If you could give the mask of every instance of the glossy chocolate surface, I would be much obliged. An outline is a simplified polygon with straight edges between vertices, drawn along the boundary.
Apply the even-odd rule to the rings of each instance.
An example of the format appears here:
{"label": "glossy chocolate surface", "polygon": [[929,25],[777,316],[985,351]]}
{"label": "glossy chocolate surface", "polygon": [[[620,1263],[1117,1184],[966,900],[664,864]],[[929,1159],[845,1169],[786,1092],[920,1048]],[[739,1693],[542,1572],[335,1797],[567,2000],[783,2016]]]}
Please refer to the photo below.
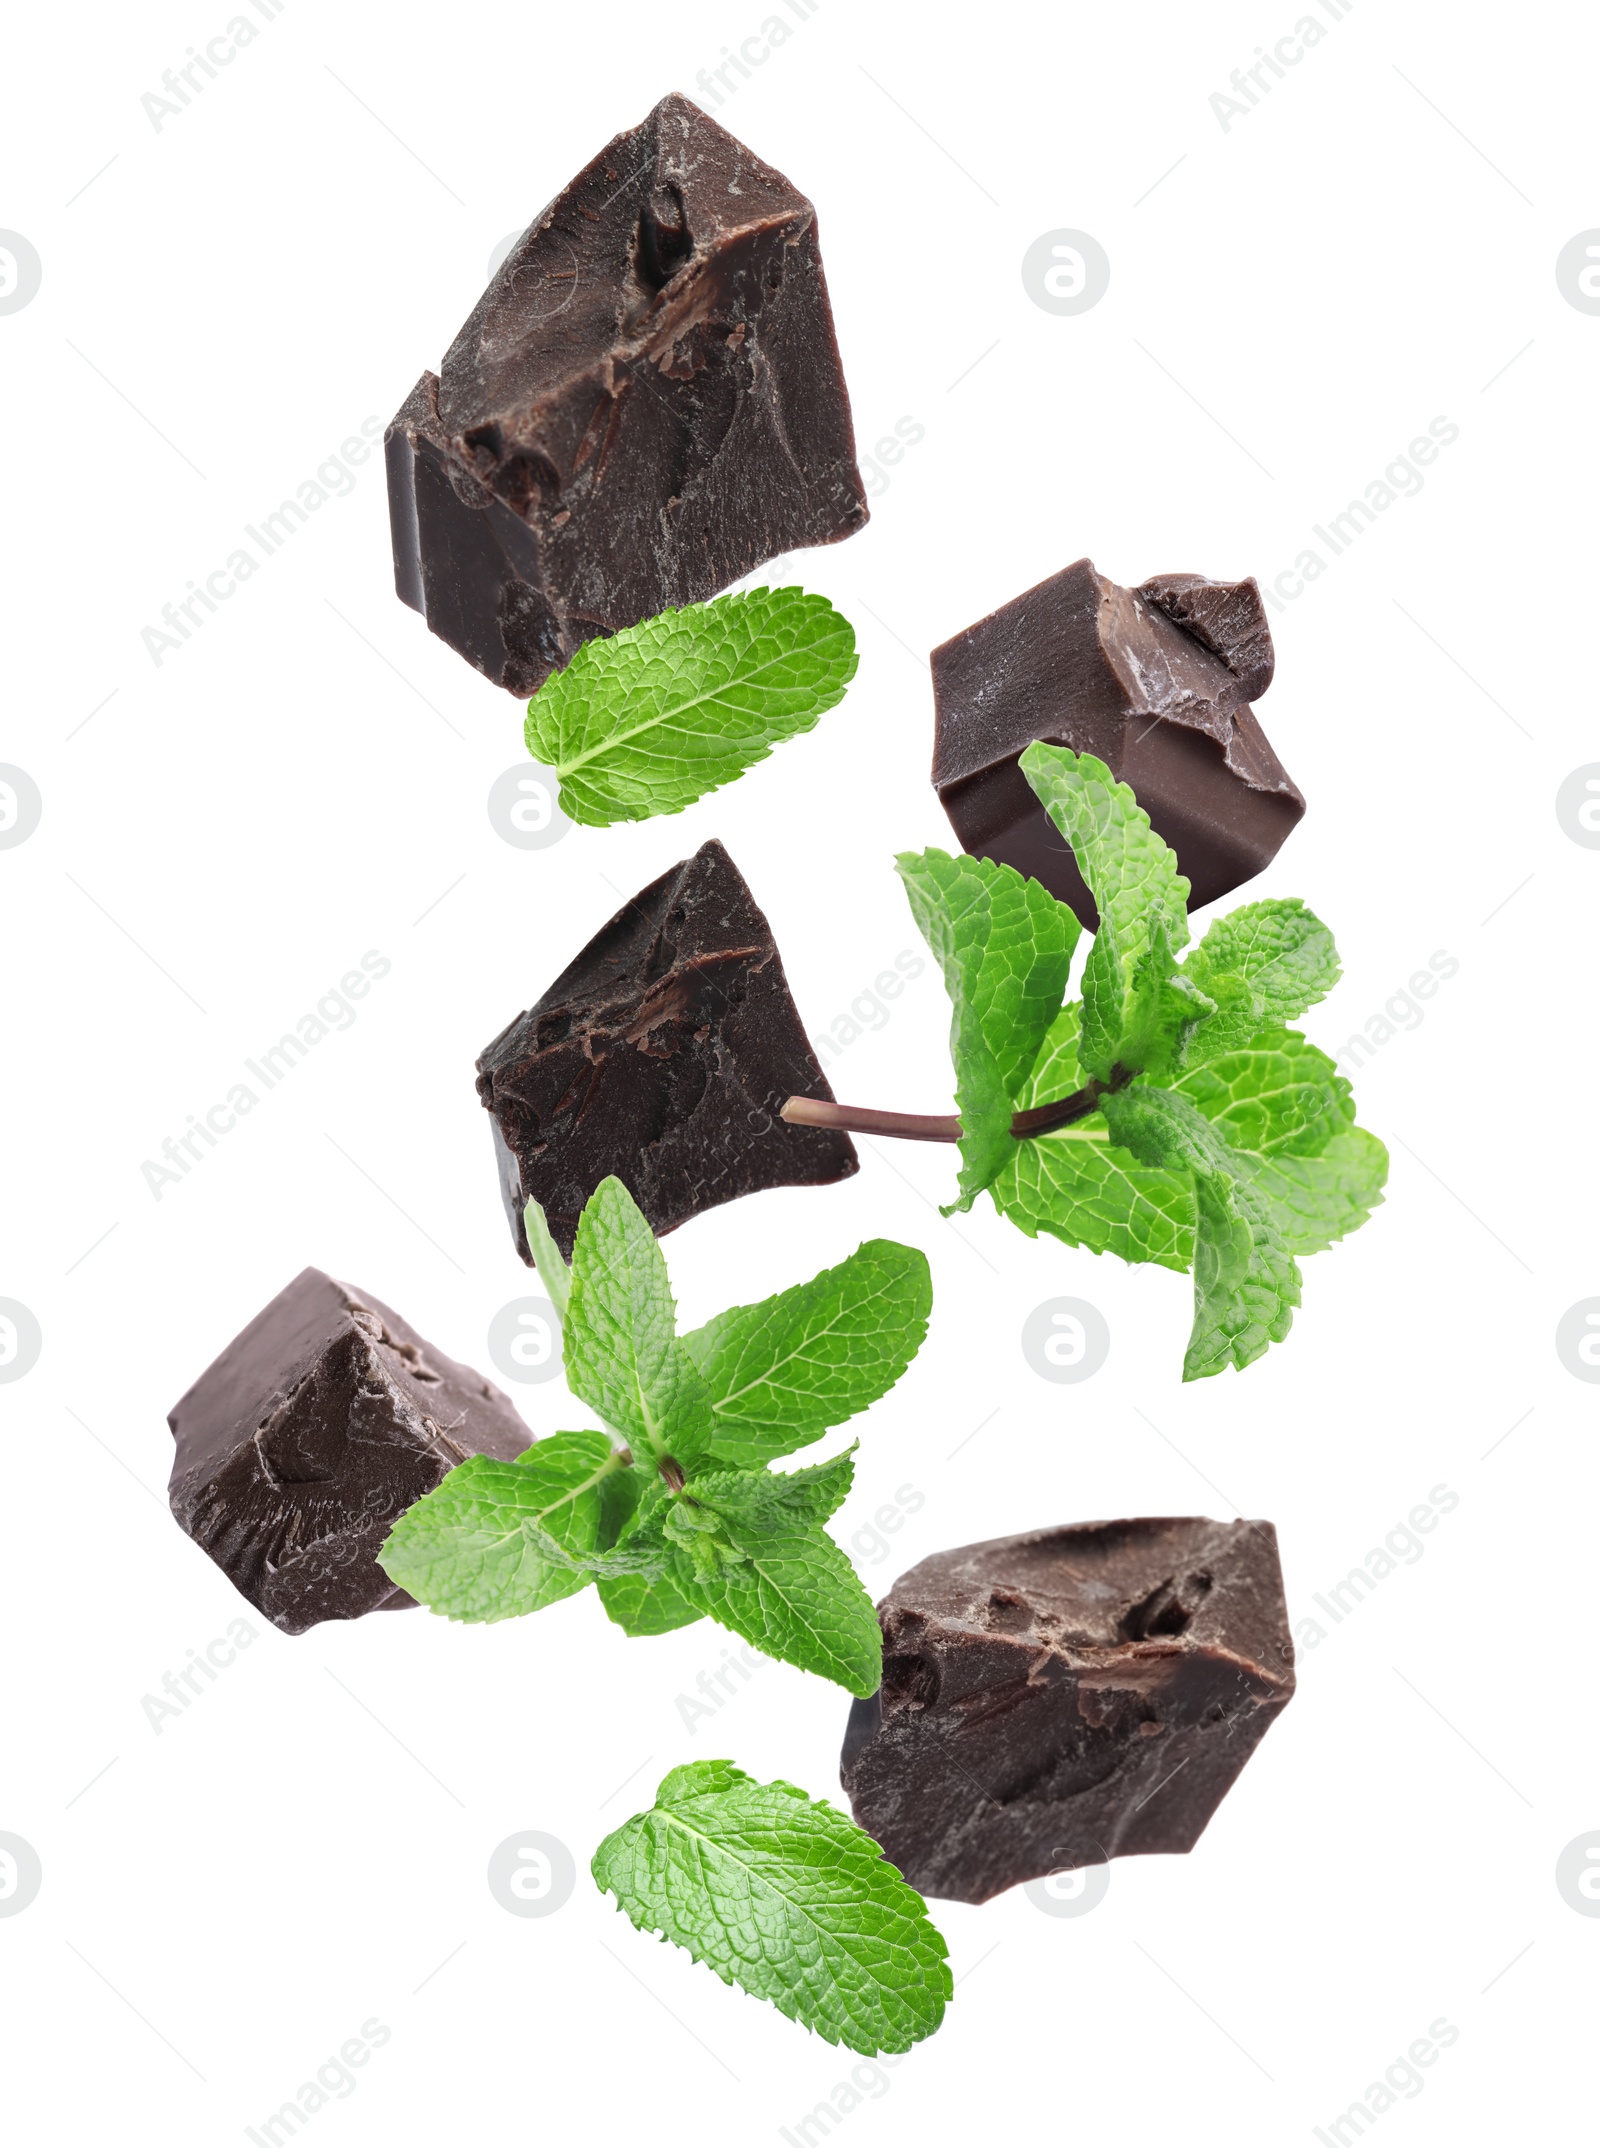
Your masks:
{"label": "glossy chocolate surface", "polygon": [[492,1116],[499,1183],[518,1253],[529,1260],[522,1210],[529,1197],[538,1200],[554,1237],[569,1258],[583,1203],[607,1175],[621,1178],[658,1235],[717,1204],[769,1187],[834,1184],[860,1167],[848,1134],[785,1124],[778,1115],[791,1093],[833,1099],[791,997],[771,928],[722,844],[714,840],[643,890],[607,924],[538,1000],[487,1047],[477,1062],[477,1094]]}
{"label": "glossy chocolate surface", "polygon": [[963,847],[1033,876],[1093,927],[1095,908],[1072,853],[1021,774],[1017,758],[1035,740],[1094,754],[1129,786],[1191,883],[1190,908],[1217,900],[1263,870],[1305,811],[1304,799],[1273,752],[1248,701],[1270,683],[1274,655],[1256,583],[1223,583],[1192,575],[1157,576],[1137,590],[1119,588],[1082,559],[932,651],[937,726],[932,779]]}
{"label": "glossy chocolate surface", "polygon": [[1267,1522],[1161,1518],[1078,1525],[988,1541],[933,1555],[902,1575],[878,1609],[884,1636],[884,1682],[878,1695],[852,1705],[840,1773],[856,1818],[913,1886],[928,1895],[979,1903],[1021,1882],[1122,1855],[1188,1852],[1294,1687],[1293,1659],[1274,1529]]}
{"label": "glossy chocolate surface", "polygon": [[687,99],[674,94],[605,148],[528,227],[493,278],[435,374],[424,373],[389,426],[386,443],[397,594],[494,683],[527,697],[585,641],[714,594],[782,552],[845,538],[865,524],[867,510],[811,202]]}
{"label": "glossy chocolate surface", "polygon": [[376,1298],[308,1267],[242,1330],[174,1407],[169,1417],[176,1448],[168,1495],[174,1516],[249,1601],[285,1633],[298,1634],[319,1623],[412,1604],[375,1562],[393,1521],[458,1463],[477,1453],[509,1461],[529,1446],[531,1435],[509,1398],[473,1369],[448,1358]]}

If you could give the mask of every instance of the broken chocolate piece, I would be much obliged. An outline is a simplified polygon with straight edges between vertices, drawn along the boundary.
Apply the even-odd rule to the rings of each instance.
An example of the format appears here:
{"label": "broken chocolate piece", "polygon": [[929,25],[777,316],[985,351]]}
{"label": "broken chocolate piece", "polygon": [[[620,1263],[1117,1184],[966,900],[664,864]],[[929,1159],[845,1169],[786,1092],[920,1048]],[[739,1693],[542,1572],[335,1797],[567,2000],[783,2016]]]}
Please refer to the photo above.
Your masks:
{"label": "broken chocolate piece", "polygon": [[1237,680],[1242,699],[1252,703],[1268,690],[1274,674],[1275,654],[1259,588],[1253,577],[1237,582],[1223,582],[1192,574],[1172,574],[1146,579],[1137,592],[1215,655]]}
{"label": "broken chocolate piece", "polygon": [[840,1773],[857,1821],[923,1894],[977,1903],[1030,1879],[1127,1855],[1188,1852],[1295,1685],[1275,1531],[1269,1522],[1145,1519],[1064,1527],[980,1543],[930,1556],[901,1577],[878,1608],[885,1646],[880,1694],[852,1705]]}
{"label": "broken chocolate piece", "polygon": [[531,224],[494,276],[435,375],[424,374],[385,434],[397,594],[494,683],[527,697],[585,641],[714,594],[781,552],[849,537],[868,517],[811,202],[684,97],[669,95],[636,128],[617,137]]}
{"label": "broken chocolate piece", "polygon": [[281,1631],[299,1635],[320,1622],[413,1605],[375,1561],[394,1521],[459,1463],[478,1453],[509,1461],[528,1447],[532,1436],[509,1398],[475,1371],[444,1356],[380,1301],[308,1267],[237,1335],[169,1414],[176,1450],[168,1497],[175,1518],[245,1596]]}
{"label": "broken chocolate piece", "polygon": [[854,1147],[844,1132],[787,1125],[778,1115],[791,1093],[832,1098],[791,997],[770,927],[723,846],[713,839],[637,895],[596,935],[532,1008],[517,1017],[477,1059],[477,1093],[492,1117],[501,1188],[518,1253],[531,1265],[522,1208],[535,1198],[563,1254],[570,1258],[581,1208],[604,1177],[618,1176],[658,1235],[723,1202],[770,1187],[833,1184],[859,1169]]}
{"label": "broken chocolate piece", "polygon": [[1136,592],[1109,582],[1085,558],[1020,596],[931,652],[937,717],[933,781],[964,850],[1009,864],[1038,880],[1092,928],[1098,916],[1074,857],[1016,765],[1026,746],[1038,740],[1094,755],[1131,789],[1191,883],[1190,908],[1215,901],[1264,869],[1305,810],[1305,801],[1267,742],[1248,700],[1271,683],[1272,644],[1255,582],[1220,583],[1187,574],[1156,577]]}

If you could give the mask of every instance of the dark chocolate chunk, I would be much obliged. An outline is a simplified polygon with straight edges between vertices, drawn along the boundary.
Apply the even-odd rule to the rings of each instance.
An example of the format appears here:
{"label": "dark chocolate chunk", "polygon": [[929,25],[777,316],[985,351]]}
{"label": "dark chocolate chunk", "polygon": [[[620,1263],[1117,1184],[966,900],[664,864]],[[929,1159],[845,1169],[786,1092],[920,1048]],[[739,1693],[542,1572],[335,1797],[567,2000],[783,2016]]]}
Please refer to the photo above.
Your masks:
{"label": "dark chocolate chunk", "polygon": [[1271,687],[1276,658],[1260,590],[1253,577],[1239,582],[1223,582],[1192,574],[1172,574],[1146,579],[1137,592],[1215,655],[1237,680],[1242,700],[1252,703]]}
{"label": "dark chocolate chunk", "polygon": [[397,1517],[471,1454],[513,1460],[532,1437],[510,1399],[475,1371],[444,1356],[380,1301],[308,1267],[237,1335],[169,1414],[176,1450],[168,1497],[177,1521],[260,1611],[285,1633],[298,1634],[321,1622],[413,1605],[375,1561]]}
{"label": "dark chocolate chunk", "polygon": [[1145,1519],[1058,1528],[981,1543],[930,1556],[900,1578],[878,1609],[885,1639],[881,1692],[852,1706],[840,1772],[856,1818],[913,1886],[928,1895],[979,1903],[1021,1882],[1123,1855],[1188,1852],[1295,1685],[1275,1531],[1269,1522]]}
{"label": "dark chocolate chunk", "polygon": [[397,594],[493,682],[526,697],[584,641],[713,594],[782,552],[848,537],[868,519],[811,202],[684,97],[669,95],[636,128],[617,137],[533,222],[496,273],[435,375],[424,373],[386,433]]}
{"label": "dark chocolate chunk", "polygon": [[581,1208],[605,1176],[619,1177],[659,1235],[724,1201],[776,1186],[833,1184],[859,1169],[854,1147],[844,1132],[788,1125],[778,1115],[792,1092],[832,1099],[792,1000],[769,924],[723,846],[714,839],[642,891],[600,931],[532,1007],[514,1020],[477,1059],[477,1092],[492,1118],[501,1189],[518,1253],[531,1264],[523,1222],[524,1202],[538,1200],[555,1240],[570,1258]]}
{"label": "dark chocolate chunk", "polygon": [[1190,908],[1215,901],[1264,869],[1305,810],[1305,801],[1270,747],[1248,701],[1271,681],[1272,645],[1255,582],[1216,583],[1191,575],[1159,576],[1135,592],[1108,581],[1085,558],[1029,591],[932,651],[937,729],[932,779],[964,849],[1007,863],[1039,881],[1092,927],[1097,913],[1072,853],[1021,774],[1017,759],[1030,743],[1042,741],[1095,755],[1129,786],[1191,883]]}

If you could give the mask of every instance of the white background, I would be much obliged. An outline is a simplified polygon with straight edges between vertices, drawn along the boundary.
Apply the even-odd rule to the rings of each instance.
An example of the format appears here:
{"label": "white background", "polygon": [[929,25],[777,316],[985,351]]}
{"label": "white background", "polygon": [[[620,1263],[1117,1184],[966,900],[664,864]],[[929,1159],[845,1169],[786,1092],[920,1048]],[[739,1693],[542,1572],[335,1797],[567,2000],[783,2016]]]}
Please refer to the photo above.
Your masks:
{"label": "white background", "polygon": [[[260,1638],[158,1736],[141,1700],[247,1608],[165,1512],[169,1406],[239,1326],[308,1261],[377,1292],[450,1353],[484,1365],[490,1316],[535,1286],[509,1251],[471,1062],[628,894],[715,833],[748,873],[815,1034],[915,940],[891,854],[950,837],[929,786],[928,647],[1084,552],[1124,582],[1161,570],[1277,574],[1437,416],[1460,428],[1425,480],[1273,618],[1279,674],[1260,714],[1311,810],[1255,894],[1300,894],[1335,927],[1346,977],[1309,1029],[1335,1049],[1440,949],[1460,970],[1357,1078],[1359,1105],[1394,1154],[1389,1203],[1354,1241],[1310,1262],[1292,1339],[1247,1373],[1181,1387],[1187,1281],[1028,1241],[988,1211],[943,1224],[952,1157],[883,1144],[845,1188],[765,1194],[702,1218],[666,1242],[685,1323],[803,1277],[876,1233],[925,1247],[937,1290],[929,1345],[863,1433],[848,1534],[905,1484],[926,1502],[864,1574],[876,1594],[918,1556],[993,1533],[1128,1513],[1243,1513],[1276,1521],[1296,1620],[1441,1483],[1460,1505],[1301,1665],[1301,1689],[1189,1858],[1123,1861],[1091,1915],[1047,1918],[1018,1891],[982,1909],[935,1904],[960,1983],[944,2027],[836,2122],[850,2143],[971,2139],[1268,2144],[1313,2138],[1441,2016],[1460,2036],[1372,2129],[1411,2143],[1576,2136],[1600,1928],[1557,1894],[1557,1854],[1600,1820],[1592,1774],[1594,1397],[1556,1358],[1558,1317],[1600,1287],[1589,1103],[1596,856],[1560,830],[1557,784],[1600,753],[1592,667],[1597,319],[1563,301],[1556,253],[1599,219],[1591,104],[1600,37],[1586,11],[1359,4],[1226,132],[1207,100],[1294,24],[1298,3],[906,9],[826,0],[718,114],[814,199],[863,455],[904,416],[924,426],[854,541],[796,565],[858,624],[859,680],[816,731],[686,814],[518,852],[491,830],[486,791],[521,756],[520,715],[395,600],[376,462],[157,668],[140,631],[442,353],[482,287],[488,256],[614,134],[759,29],[766,6],[289,5],[189,107],[154,130],[139,99],[226,22],[229,0],[14,22],[1,216],[43,259],[40,295],[0,322],[8,459],[4,748],[43,792],[39,832],[1,857],[9,1016],[1,1288],[42,1324],[37,1368],[0,1392],[0,1628],[7,1692],[0,1821],[43,1857],[39,1899],[0,1929],[5,2104],[27,2139],[238,2142],[374,2016],[392,2036],[305,2130],[320,2148],[458,2139],[771,2142],[832,2095],[854,2062],[630,1927],[587,1880],[587,1857],[676,1761],[712,1753],[836,1798],[842,1694],[773,1665],[691,1734],[675,1702],[722,1657],[718,1628],[629,1643],[589,1597],[486,1631],[411,1614]],[[358,1012],[157,1202],[140,1170],[370,948],[393,964]],[[945,1001],[932,969],[831,1070],[841,1096],[948,1110]],[[1110,1361],[1083,1386],[1047,1385],[1019,1351],[1026,1313],[1059,1293],[1089,1297],[1111,1324]],[[1019,278],[1025,248],[1054,227],[1087,229],[1111,257],[1110,294],[1075,319],[1040,311]],[[571,1846],[578,1891],[549,1919],[507,1916],[484,1883],[493,1846],[530,1827]],[[557,1385],[517,1390],[536,1432],[585,1421]]]}

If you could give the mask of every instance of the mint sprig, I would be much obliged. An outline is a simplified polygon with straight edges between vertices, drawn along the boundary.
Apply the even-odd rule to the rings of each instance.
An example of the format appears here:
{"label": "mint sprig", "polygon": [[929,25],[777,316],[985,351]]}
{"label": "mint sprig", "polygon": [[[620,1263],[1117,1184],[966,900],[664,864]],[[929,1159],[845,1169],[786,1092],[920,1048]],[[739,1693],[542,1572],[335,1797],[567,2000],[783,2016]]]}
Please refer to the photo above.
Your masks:
{"label": "mint sprig", "polygon": [[619,1179],[605,1179],[581,1212],[574,1248],[569,1304],[562,1323],[564,1364],[570,1388],[627,1441],[655,1461],[670,1456],[683,1468],[704,1454],[711,1437],[710,1396],[677,1335],[675,1307],[662,1251],[647,1222]]}
{"label": "mint sprig", "polygon": [[1027,1234],[1194,1273],[1195,1316],[1183,1372],[1186,1380],[1246,1366],[1287,1335],[1303,1287],[1297,1261],[1357,1229],[1381,1200],[1388,1162],[1382,1143],[1355,1126],[1350,1087],[1329,1058],[1288,1023],[1327,994],[1341,974],[1331,933],[1300,900],[1255,901],[1214,922],[1185,960],[1188,884],[1131,792],[1095,757],[1035,743],[1021,756],[1021,769],[1072,849],[1100,913],[1074,1002],[1059,1004],[1078,924],[1067,909],[1004,864],[931,852],[898,862],[918,925],[941,964],[952,1001],[957,1119],[925,1119],[793,1097],[783,1115],[793,1121],[961,1143],[960,1206],[980,1187]]}
{"label": "mint sprig", "polygon": [[[1183,1174],[1141,1166],[1127,1151],[1113,1146],[1104,1114],[1092,1110],[1074,1122],[1036,1138],[1012,1139],[1010,1157],[989,1191],[996,1207],[1031,1238],[1043,1233],[1094,1253],[1111,1253],[1130,1263],[1155,1263],[1186,1272],[1193,1260],[1195,1213],[1193,1186]],[[1020,1111],[1047,1106],[1053,1100],[1079,1092],[1086,1077],[1076,1056],[1082,1008],[1076,1000],[1061,1010],[1015,1100]]]}
{"label": "mint sprig", "polygon": [[873,1606],[853,1567],[823,1526],[850,1491],[854,1449],[812,1467],[778,1475],[765,1466],[878,1400],[904,1371],[924,1337],[932,1293],[924,1255],[889,1241],[871,1241],[834,1269],[759,1304],[736,1308],[681,1338],[663,1253],[628,1191],[614,1178],[602,1182],[581,1213],[570,1273],[531,1202],[525,1220],[552,1303],[562,1310],[563,1355],[569,1388],[594,1410],[604,1428],[551,1434],[512,1463],[469,1458],[398,1519],[379,1557],[390,1578],[436,1612],[474,1624],[527,1614],[596,1583],[607,1614],[632,1635],[664,1633],[708,1615],[768,1654],[867,1695],[881,1682],[881,1639]]}
{"label": "mint sprig", "polygon": [[1002,864],[930,850],[901,856],[896,861],[916,922],[941,967],[952,1002],[951,1054],[955,1069],[962,1163],[957,1209],[965,1210],[1004,1167],[1010,1148],[1011,1099],[1036,1056],[1062,1000],[1080,927],[1077,918],[1036,882]]}
{"label": "mint sprig", "polygon": [[896,1383],[924,1338],[932,1298],[926,1259],[919,1251],[882,1239],[866,1242],[842,1264],[757,1304],[731,1308],[683,1338],[684,1347],[710,1391],[714,1426],[709,1453],[717,1461],[751,1469],[795,1451],[874,1403]]}
{"label": "mint sprig", "polygon": [[1175,1090],[1140,1085],[1106,1097],[1104,1107],[1111,1138],[1145,1164],[1190,1176],[1195,1188],[1197,1223],[1194,1257],[1194,1323],[1184,1365],[1185,1380],[1209,1376],[1231,1363],[1241,1369],[1286,1335],[1301,1294],[1301,1276],[1277,1225],[1272,1202],[1234,1161],[1230,1145],[1194,1104]]}
{"label": "mint sprig", "polygon": [[759,589],[670,610],[609,637],[585,642],[566,667],[549,678],[530,701],[524,732],[529,753],[559,778],[561,807],[573,821],[596,826],[678,812],[766,757],[773,746],[808,730],[841,700],[858,666],[852,627],[824,598],[795,588]]}
{"label": "mint sprig", "polygon": [[603,1487],[622,1476],[623,1465],[608,1436],[598,1431],[560,1432],[538,1442],[512,1463],[477,1455],[458,1465],[428,1497],[427,1522],[414,1522],[415,1507],[397,1523],[381,1558],[387,1573],[412,1595],[456,1620],[486,1622],[536,1611],[579,1591],[590,1577],[583,1562],[616,1532],[609,1529]]}
{"label": "mint sprig", "polygon": [[1340,968],[1332,935],[1301,901],[1291,899],[1251,904],[1214,921],[1186,964],[1186,973],[1202,990],[1229,977],[1248,988],[1249,1007],[1244,1019],[1292,1021],[1327,994],[1339,980]]}
{"label": "mint sprig", "polygon": [[1333,1138],[1318,1157],[1243,1158],[1250,1180],[1273,1206],[1276,1222],[1292,1255],[1307,1255],[1322,1251],[1360,1227],[1380,1200],[1387,1170],[1387,1153],[1375,1136],[1356,1126]]}
{"label": "mint sprig", "polygon": [[854,1474],[851,1454],[787,1476],[737,1471],[695,1478],[692,1500],[669,1511],[666,1528],[677,1531],[678,1547],[670,1578],[687,1594],[691,1582],[713,1617],[763,1652],[828,1678],[858,1696],[876,1692],[882,1676],[882,1640],[874,1608],[848,1559],[821,1526],[847,1497]]}
{"label": "mint sprig", "polygon": [[663,1573],[653,1578],[637,1575],[598,1578],[596,1589],[607,1615],[631,1637],[653,1637],[697,1622],[707,1614],[703,1603],[689,1601]]}
{"label": "mint sprig", "polygon": [[652,1808],[633,1817],[601,1843],[592,1860],[592,1876],[640,1931],[659,1933],[718,1974],[834,2044],[871,2056],[904,2052],[938,2028],[953,1990],[946,1946],[919,1896],[884,1859],[876,1842],[840,1813],[784,1781],[760,1784],[725,1760],[706,1760],[674,1768],[661,1782]]}
{"label": "mint sprig", "polygon": [[1188,881],[1178,873],[1176,856],[1154,831],[1131,791],[1095,758],[1035,744],[1021,756],[1020,768],[1073,851],[1101,918],[1084,970],[1079,1058],[1088,1075],[1106,1080],[1118,1065],[1141,1068],[1157,1045],[1174,1035],[1183,1018],[1167,1005],[1169,989],[1181,1000],[1187,997],[1172,956],[1188,942]]}

